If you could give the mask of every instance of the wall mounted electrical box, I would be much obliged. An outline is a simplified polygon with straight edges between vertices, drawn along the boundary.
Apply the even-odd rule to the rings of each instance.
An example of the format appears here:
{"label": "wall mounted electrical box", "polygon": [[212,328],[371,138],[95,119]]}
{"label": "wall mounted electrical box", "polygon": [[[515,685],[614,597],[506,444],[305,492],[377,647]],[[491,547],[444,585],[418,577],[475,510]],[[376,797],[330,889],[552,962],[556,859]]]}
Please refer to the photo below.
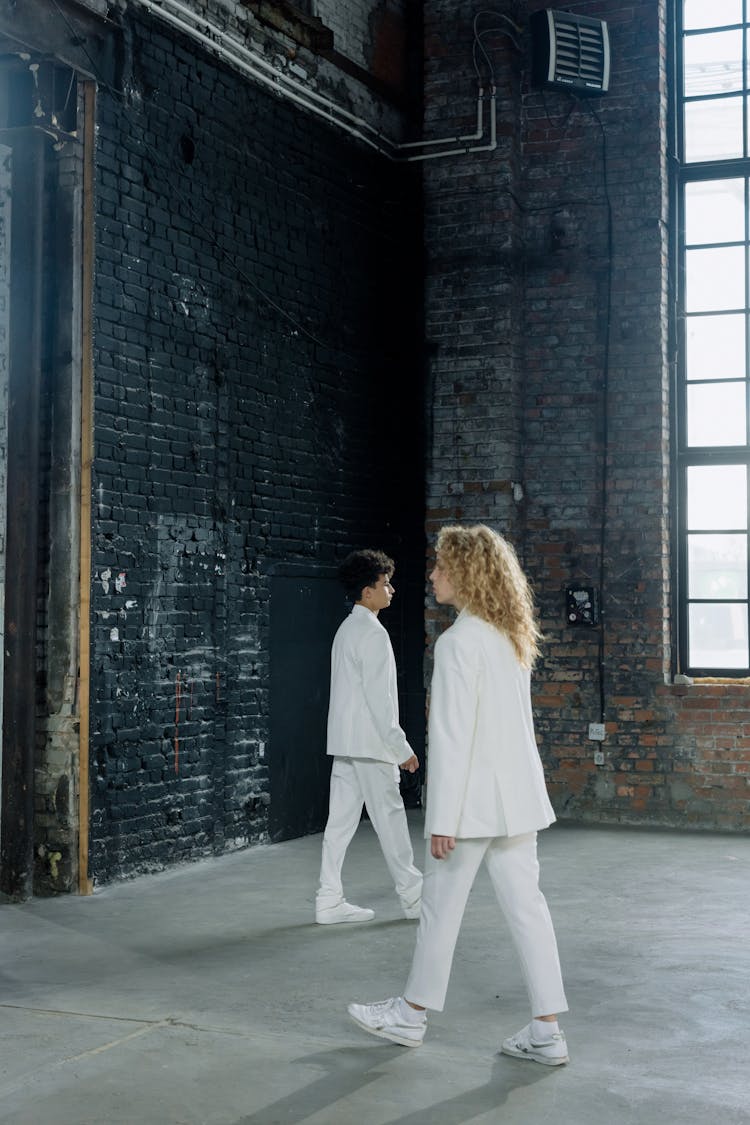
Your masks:
{"label": "wall mounted electrical box", "polygon": [[565,591],[566,623],[571,626],[593,626],[599,624],[599,605],[598,592],[596,588],[587,586],[568,586]]}
{"label": "wall mounted electrical box", "polygon": [[574,93],[594,95],[605,93],[609,89],[610,69],[610,50],[607,24],[603,21],[562,11],[542,10],[531,15],[530,22],[532,41],[532,76],[536,85],[567,90]]}

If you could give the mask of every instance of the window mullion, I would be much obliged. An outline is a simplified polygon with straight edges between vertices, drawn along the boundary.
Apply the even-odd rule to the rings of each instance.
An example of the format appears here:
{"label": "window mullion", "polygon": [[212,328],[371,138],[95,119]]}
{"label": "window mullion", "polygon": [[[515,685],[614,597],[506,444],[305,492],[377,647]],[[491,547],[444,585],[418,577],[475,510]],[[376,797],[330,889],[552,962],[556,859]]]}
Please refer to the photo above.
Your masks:
{"label": "window mullion", "polygon": [[[677,621],[680,669],[699,674],[747,675],[750,670],[750,322],[750,90],[748,86],[748,0],[742,0],[742,25],[684,29],[682,0],[675,0],[679,167],[675,170],[677,255],[676,313],[677,377],[676,444]],[[716,46],[741,55],[727,58],[728,78],[723,87],[717,64]],[[688,446],[688,442],[740,441],[744,444]],[[692,69],[685,84],[686,38],[692,39],[687,54]],[[724,187],[719,182],[733,179],[744,183]],[[744,506],[739,504],[739,490],[746,489]],[[735,34],[711,39],[721,30]],[[722,152],[733,153],[724,160],[714,155]],[[744,435],[740,423],[744,403]],[[707,187],[688,188],[703,181]],[[710,132],[718,124],[719,134]]]}

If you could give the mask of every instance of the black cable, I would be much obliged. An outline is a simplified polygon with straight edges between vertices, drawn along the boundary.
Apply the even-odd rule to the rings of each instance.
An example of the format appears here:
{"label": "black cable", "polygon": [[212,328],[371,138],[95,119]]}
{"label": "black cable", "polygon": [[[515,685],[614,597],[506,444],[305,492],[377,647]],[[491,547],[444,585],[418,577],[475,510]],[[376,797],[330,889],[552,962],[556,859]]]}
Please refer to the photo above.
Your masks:
{"label": "black cable", "polygon": [[[484,16],[489,16],[502,21],[508,25],[514,33],[522,34],[523,28],[508,16],[504,13],[490,9],[480,9],[475,15],[473,23],[475,34],[479,19]],[[520,45],[515,38],[515,35],[502,28],[489,29],[500,31],[513,41],[515,46],[520,50]]]}
{"label": "black cable", "polygon": [[505,20],[515,31],[522,31],[510,18],[500,13],[489,10],[481,10],[475,14],[473,23],[472,61],[480,87],[483,83],[477,57],[478,51],[483,55],[489,74],[489,85],[496,86],[494,64],[481,39],[490,35],[497,34],[506,36],[520,53],[521,47],[513,34],[504,28],[499,26],[490,27],[481,32],[478,31],[478,23],[481,17],[487,15]]}
{"label": "black cable", "polygon": [[490,57],[476,32],[476,26],[474,32],[474,38],[472,46],[472,60],[478,82],[481,88],[483,84],[483,80],[477,60],[477,49],[481,50],[486,62],[489,74],[489,85],[495,85],[494,67]]}
{"label": "black cable", "polygon": [[561,129],[564,136],[575,111],[581,105],[581,99],[574,94],[570,94],[571,103],[569,109],[559,123],[555,121],[551,118],[545,90],[541,90],[541,99],[547,121],[552,128]]}
{"label": "black cable", "polygon": [[605,307],[604,342],[602,365],[602,385],[601,389],[602,411],[602,445],[601,500],[599,551],[600,624],[599,629],[598,663],[600,722],[605,723],[606,696],[605,677],[605,651],[606,613],[604,603],[606,530],[607,532],[606,513],[608,482],[609,411],[608,406],[612,292],[613,264],[613,218],[608,179],[607,138],[602,121],[595,109],[589,103],[589,111],[599,126],[602,138],[602,158],[603,184],[607,210],[607,245],[608,265]]}

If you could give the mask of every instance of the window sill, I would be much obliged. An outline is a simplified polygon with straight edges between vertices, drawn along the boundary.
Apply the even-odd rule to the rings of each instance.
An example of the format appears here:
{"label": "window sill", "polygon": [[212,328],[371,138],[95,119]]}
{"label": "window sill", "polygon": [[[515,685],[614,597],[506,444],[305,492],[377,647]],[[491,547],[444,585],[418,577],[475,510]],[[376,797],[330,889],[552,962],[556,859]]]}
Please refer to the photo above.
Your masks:
{"label": "window sill", "polygon": [[744,687],[750,686],[750,676],[728,677],[724,676],[710,677],[705,676],[695,677],[691,677],[684,675],[677,675],[670,681],[669,686],[674,687],[728,686],[734,685]]}

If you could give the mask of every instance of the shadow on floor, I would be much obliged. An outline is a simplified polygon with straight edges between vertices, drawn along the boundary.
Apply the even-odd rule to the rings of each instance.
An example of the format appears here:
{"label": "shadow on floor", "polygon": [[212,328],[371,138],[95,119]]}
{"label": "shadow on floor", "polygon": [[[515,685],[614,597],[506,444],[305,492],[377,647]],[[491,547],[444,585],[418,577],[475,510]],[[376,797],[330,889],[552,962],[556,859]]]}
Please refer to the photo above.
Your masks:
{"label": "shadow on floor", "polygon": [[[296,1064],[321,1067],[325,1073],[310,1084],[248,1116],[240,1119],[233,1125],[278,1125],[282,1122],[302,1122],[356,1093],[374,1081],[385,1078],[393,1082],[393,1075],[387,1073],[386,1065],[399,1056],[404,1056],[407,1049],[394,1045],[380,1045],[371,1047],[335,1049],[301,1057],[295,1060]],[[398,1118],[400,1125],[461,1125],[479,1115],[502,1107],[514,1090],[532,1085],[544,1079],[553,1079],[556,1069],[534,1065],[527,1060],[514,1060],[498,1055],[493,1065],[489,1080],[480,1086]]]}

